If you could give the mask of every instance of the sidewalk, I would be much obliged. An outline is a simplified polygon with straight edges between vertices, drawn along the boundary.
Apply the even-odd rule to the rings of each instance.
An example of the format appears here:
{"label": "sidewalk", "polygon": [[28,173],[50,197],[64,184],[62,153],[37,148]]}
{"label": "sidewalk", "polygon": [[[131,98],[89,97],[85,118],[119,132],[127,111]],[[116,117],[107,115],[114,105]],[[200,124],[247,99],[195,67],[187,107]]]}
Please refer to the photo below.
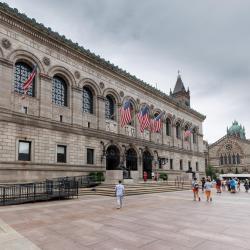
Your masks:
{"label": "sidewalk", "polygon": [[114,197],[85,196],[78,199],[36,203],[5,207],[0,207],[0,249],[26,250],[31,249],[59,250],[90,249],[111,250],[152,249],[157,250],[161,249],[165,250],[172,249],[180,250],[185,249],[205,250],[217,249],[236,250],[250,249],[249,229],[250,225],[249,213],[250,209],[250,194],[242,192],[236,194],[224,193],[217,195],[214,191],[212,203],[207,203],[203,194],[201,203],[192,201],[192,191],[178,191],[180,192],[162,193],[125,197],[124,202],[125,207],[118,211],[115,206],[115,201]]}

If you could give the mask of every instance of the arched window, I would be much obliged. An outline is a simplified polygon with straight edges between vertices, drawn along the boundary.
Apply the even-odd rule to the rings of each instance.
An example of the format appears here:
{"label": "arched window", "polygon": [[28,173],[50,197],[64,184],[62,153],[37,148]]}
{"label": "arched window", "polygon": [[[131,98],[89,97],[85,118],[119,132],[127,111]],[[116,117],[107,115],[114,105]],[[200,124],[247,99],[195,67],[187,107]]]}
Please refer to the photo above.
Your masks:
{"label": "arched window", "polygon": [[197,142],[197,133],[196,129],[193,129],[192,136],[193,134],[193,143],[196,144]]}
{"label": "arched window", "polygon": [[228,163],[231,164],[232,164],[231,157],[230,153],[228,156]]}
{"label": "arched window", "polygon": [[93,114],[93,95],[91,90],[87,87],[83,87],[83,112],[84,112],[88,113]]}
{"label": "arched window", "polygon": [[237,152],[236,158],[237,156],[237,164],[240,164],[240,157],[238,153]]}
{"label": "arched window", "polygon": [[58,105],[63,106],[67,106],[67,85],[64,79],[57,75],[53,77],[52,84],[52,102]]}
{"label": "arched window", "polygon": [[180,124],[178,121],[176,124],[176,138],[180,139],[181,137],[181,133],[180,131],[181,127],[180,129]]}
{"label": "arched window", "polygon": [[127,124],[134,127],[135,125],[135,109],[133,103],[130,102],[130,108],[131,112],[130,110],[131,114],[131,122]]}
{"label": "arched window", "polygon": [[[27,80],[33,69],[27,64],[23,62],[18,62],[15,64],[14,79],[15,92],[19,93],[20,94],[24,94],[23,83]],[[27,92],[27,95],[33,97],[34,97],[35,93],[35,77],[34,77],[32,85],[29,88]]]}
{"label": "arched window", "polygon": [[166,121],[166,134],[167,136],[171,136],[171,122],[169,118],[167,118]]}
{"label": "arched window", "polygon": [[236,158],[234,153],[233,156],[233,164],[236,164]]}
{"label": "arched window", "polygon": [[106,96],[105,105],[105,115],[106,119],[116,120],[115,119],[115,102],[113,97],[109,95]]}
{"label": "arched window", "polygon": [[223,165],[223,156],[221,154],[220,159],[220,165]]}
{"label": "arched window", "polygon": [[[154,116],[155,119],[159,114],[160,113],[155,113]],[[155,131],[156,133],[160,133],[161,129],[160,131]],[[151,125],[150,123],[151,126],[149,127],[153,127],[156,125]],[[152,128],[154,129],[156,128]]]}
{"label": "arched window", "polygon": [[224,164],[227,164],[227,156],[225,154],[224,159]]}

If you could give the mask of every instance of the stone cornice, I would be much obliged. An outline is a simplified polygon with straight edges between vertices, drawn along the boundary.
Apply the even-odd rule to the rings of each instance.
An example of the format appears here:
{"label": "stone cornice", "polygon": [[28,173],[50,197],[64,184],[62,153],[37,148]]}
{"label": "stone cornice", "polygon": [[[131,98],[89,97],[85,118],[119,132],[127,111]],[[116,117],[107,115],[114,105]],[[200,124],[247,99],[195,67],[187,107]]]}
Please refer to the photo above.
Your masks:
{"label": "stone cornice", "polygon": [[199,157],[204,157],[204,153],[193,151],[187,150],[173,146],[169,146],[164,144],[159,144],[138,138],[131,137],[126,135],[113,133],[102,130],[87,128],[78,125],[74,125],[48,120],[50,119],[40,118],[35,116],[27,115],[20,113],[12,112],[6,109],[0,108],[0,121],[8,122],[33,127],[44,128],[50,130],[54,130],[63,132],[68,133],[78,134],[84,136],[97,138],[101,140],[108,140],[108,141],[112,140],[115,142],[127,143],[128,141],[136,145],[141,145],[146,146],[160,150],[166,150],[179,153],[198,156]]}
{"label": "stone cornice", "polygon": [[97,65],[104,69],[114,73],[137,86],[154,95],[159,98],[165,102],[170,103],[178,109],[180,109],[185,112],[193,115],[201,121],[204,121],[206,117],[198,112],[192,109],[179,104],[174,99],[163,92],[155,88],[149,84],[141,80],[116,66],[97,55],[87,50],[63,36],[60,36],[57,32],[53,32],[51,28],[47,28],[42,24],[37,23],[35,19],[30,19],[24,14],[19,13],[17,9],[12,9],[6,4],[0,2],[0,21],[4,22],[13,27],[14,28],[18,29],[43,43],[49,44],[49,46],[53,47],[60,51],[65,53],[69,56],[74,56],[76,55],[82,59],[86,58],[85,60],[92,62],[94,66]]}

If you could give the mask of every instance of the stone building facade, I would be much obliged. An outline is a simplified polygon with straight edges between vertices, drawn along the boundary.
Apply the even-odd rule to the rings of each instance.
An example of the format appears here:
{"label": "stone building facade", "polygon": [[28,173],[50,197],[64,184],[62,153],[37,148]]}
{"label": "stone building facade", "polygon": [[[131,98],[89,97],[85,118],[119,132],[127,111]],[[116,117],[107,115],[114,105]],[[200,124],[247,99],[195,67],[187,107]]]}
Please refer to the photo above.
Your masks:
{"label": "stone building facade", "polygon": [[[182,175],[190,168],[198,174],[203,175],[205,171],[203,147],[203,133],[202,126],[205,116],[190,108],[190,100],[189,89],[187,92],[179,75],[177,80],[174,93],[166,94],[156,89],[80,46],[22,14],[4,4],[0,3],[0,133],[0,182],[28,181],[61,176],[71,176],[84,175],[94,171],[103,171],[107,180],[123,178],[124,169],[134,180],[141,179],[145,170],[150,177],[151,171],[167,172],[172,179]],[[152,117],[164,110],[166,111],[163,121],[163,128],[161,133],[152,133],[146,130],[141,134],[136,114],[144,104],[148,105]],[[133,121],[122,129],[120,125],[120,115],[119,110],[127,98],[131,99]],[[37,64],[37,73],[27,94],[23,95],[22,83],[28,76]],[[194,132],[190,138],[184,139],[183,132],[189,128]]]}
{"label": "stone building facade", "polygon": [[244,127],[240,125],[237,121],[234,121],[229,129],[227,127],[227,134],[214,143],[208,146],[208,157],[209,165],[215,168],[216,172],[221,174],[234,173],[250,173],[250,140],[246,139],[245,131]]}

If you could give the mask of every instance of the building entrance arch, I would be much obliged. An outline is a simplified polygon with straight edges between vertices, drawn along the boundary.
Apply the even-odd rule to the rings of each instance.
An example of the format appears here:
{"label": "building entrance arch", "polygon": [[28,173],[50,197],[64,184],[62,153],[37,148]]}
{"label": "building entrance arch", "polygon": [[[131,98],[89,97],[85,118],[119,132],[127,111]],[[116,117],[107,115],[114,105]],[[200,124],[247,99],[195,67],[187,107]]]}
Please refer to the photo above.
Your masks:
{"label": "building entrance arch", "polygon": [[117,146],[113,145],[111,145],[107,148],[106,153],[106,169],[109,170],[119,170],[120,162],[120,152]]}
{"label": "building entrance arch", "polygon": [[147,174],[147,178],[150,179],[152,178],[152,165],[153,157],[150,153],[149,151],[144,151],[143,154],[143,173],[146,172]]}

